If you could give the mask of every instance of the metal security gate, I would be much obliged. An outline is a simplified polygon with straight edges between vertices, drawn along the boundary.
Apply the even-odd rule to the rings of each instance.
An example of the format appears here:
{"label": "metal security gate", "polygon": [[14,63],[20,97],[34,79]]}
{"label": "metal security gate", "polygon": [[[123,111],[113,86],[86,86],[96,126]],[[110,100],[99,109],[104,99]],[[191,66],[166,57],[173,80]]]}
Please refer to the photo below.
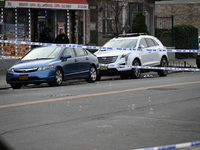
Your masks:
{"label": "metal security gate", "polygon": [[174,28],[173,30],[174,25],[173,16],[167,17],[159,17],[155,16],[155,36],[162,42],[164,46],[169,47],[174,47]]}

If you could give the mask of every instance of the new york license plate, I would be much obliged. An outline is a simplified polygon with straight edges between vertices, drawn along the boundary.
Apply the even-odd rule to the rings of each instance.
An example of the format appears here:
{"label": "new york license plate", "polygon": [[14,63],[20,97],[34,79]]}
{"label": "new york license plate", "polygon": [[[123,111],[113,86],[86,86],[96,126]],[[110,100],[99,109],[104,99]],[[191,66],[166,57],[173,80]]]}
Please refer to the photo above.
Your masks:
{"label": "new york license plate", "polygon": [[108,66],[100,66],[100,70],[107,70],[108,68]]}
{"label": "new york license plate", "polygon": [[28,79],[28,75],[20,75],[19,78],[19,80],[27,80]]}

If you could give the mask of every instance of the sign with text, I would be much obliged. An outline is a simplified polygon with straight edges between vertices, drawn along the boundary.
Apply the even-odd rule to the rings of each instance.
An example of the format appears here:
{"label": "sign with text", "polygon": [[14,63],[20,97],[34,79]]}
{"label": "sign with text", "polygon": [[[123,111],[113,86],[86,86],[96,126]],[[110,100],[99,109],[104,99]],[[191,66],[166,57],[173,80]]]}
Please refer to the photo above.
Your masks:
{"label": "sign with text", "polygon": [[8,8],[37,8],[54,9],[65,9],[82,10],[87,10],[88,8],[88,4],[86,0],[68,0],[66,3],[66,0],[34,0],[23,0],[19,1],[13,0],[9,0],[5,2],[5,7]]}

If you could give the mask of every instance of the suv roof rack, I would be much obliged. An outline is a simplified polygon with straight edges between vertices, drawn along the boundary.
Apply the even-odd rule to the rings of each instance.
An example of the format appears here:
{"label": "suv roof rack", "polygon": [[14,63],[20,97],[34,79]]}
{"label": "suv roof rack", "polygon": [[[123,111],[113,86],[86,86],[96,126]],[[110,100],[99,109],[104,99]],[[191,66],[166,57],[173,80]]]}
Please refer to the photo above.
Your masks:
{"label": "suv roof rack", "polygon": [[119,34],[118,38],[119,37],[130,37],[144,35],[148,35],[145,33],[130,33],[126,34]]}

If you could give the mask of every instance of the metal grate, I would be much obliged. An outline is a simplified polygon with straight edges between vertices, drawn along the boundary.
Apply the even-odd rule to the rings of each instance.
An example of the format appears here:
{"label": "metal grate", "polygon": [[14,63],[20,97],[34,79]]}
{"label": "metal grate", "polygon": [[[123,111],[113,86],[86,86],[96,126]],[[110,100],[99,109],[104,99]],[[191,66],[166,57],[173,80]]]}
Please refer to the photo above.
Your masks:
{"label": "metal grate", "polygon": [[113,56],[109,57],[98,57],[99,63],[103,64],[107,64],[114,63],[116,60],[118,56]]}
{"label": "metal grate", "polygon": [[29,69],[14,69],[14,72],[22,73],[31,72],[37,71],[38,68],[31,68]]}

